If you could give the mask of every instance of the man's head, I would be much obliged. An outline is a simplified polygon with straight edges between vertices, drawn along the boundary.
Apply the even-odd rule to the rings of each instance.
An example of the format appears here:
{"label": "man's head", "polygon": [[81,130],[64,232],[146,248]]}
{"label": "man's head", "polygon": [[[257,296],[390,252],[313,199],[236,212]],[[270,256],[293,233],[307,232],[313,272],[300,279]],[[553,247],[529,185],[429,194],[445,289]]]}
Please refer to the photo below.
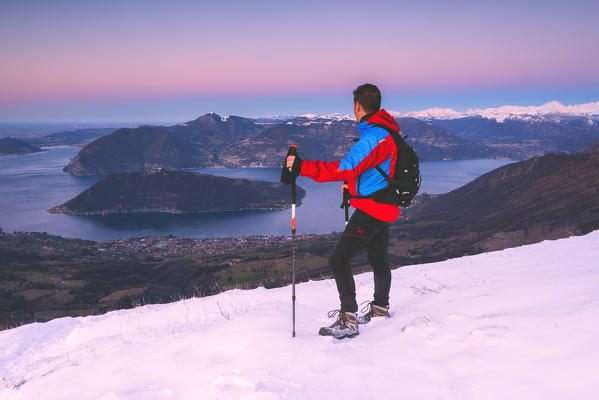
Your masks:
{"label": "man's head", "polygon": [[359,123],[361,118],[365,115],[377,112],[380,108],[381,104],[381,94],[377,86],[367,83],[356,88],[353,93],[354,95],[354,114],[358,123]]}

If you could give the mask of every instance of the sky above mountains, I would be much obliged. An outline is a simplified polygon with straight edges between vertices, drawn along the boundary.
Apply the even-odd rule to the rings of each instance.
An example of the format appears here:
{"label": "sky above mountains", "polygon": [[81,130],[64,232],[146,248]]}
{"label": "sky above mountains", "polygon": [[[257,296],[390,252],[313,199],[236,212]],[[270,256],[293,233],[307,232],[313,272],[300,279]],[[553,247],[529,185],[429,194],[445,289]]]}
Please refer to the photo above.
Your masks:
{"label": "sky above mountains", "polygon": [[147,1],[72,1],[50,2],[33,0],[26,2],[11,1],[0,4],[0,121],[182,121],[207,112],[259,116],[339,112],[351,112],[352,90],[362,82],[374,82],[381,88],[385,107],[405,112],[434,106],[461,109],[497,106],[505,104],[538,105],[555,99],[569,105],[599,100],[599,27],[593,19],[599,12],[599,3],[584,1],[559,2],[551,1],[455,2],[429,1],[417,2],[293,1],[287,2],[269,1],[169,2]]}

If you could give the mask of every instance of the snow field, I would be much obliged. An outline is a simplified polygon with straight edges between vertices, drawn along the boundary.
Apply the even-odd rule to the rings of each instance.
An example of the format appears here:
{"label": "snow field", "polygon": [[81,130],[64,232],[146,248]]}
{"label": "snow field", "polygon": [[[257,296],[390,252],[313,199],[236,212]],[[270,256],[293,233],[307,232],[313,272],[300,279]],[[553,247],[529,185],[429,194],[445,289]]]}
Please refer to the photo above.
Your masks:
{"label": "snow field", "polygon": [[[337,291],[333,280],[297,284],[297,338],[291,338],[291,288],[235,290],[204,298],[195,298],[164,305],[151,305],[82,318],[63,318],[0,332],[0,399],[319,399],[330,397],[353,399],[597,399],[599,395],[599,287],[599,230],[588,235],[429,264],[409,266],[394,270],[391,297],[392,319],[378,319],[361,327],[358,338],[341,340],[317,336],[318,327],[332,323],[325,314],[338,306]],[[355,276],[359,301],[370,300],[372,293],[372,273]]]}

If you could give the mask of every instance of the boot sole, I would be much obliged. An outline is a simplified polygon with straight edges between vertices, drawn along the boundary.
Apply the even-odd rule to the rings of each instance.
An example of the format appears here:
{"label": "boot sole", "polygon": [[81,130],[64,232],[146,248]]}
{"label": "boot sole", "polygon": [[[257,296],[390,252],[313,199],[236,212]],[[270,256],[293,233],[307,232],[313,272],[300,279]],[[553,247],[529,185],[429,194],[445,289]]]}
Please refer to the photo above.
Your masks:
{"label": "boot sole", "polygon": [[354,338],[360,334],[358,333],[354,333],[350,334],[338,337],[332,336],[339,340],[346,338]]}

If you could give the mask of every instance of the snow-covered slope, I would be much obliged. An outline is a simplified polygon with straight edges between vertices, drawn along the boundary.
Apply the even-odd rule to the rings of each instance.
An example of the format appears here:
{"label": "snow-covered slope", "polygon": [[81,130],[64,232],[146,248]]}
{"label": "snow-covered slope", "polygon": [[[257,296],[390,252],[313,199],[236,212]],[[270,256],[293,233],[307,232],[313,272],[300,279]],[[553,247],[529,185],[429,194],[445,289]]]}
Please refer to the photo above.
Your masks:
{"label": "snow-covered slope", "polygon": [[[338,302],[334,281],[326,280],[297,285],[297,338],[290,338],[290,288],[229,291],[213,297],[191,299],[163,305],[153,305],[84,318],[62,318],[43,324],[33,324],[0,333],[0,399],[322,399],[327,398],[350,399],[596,399],[599,392],[599,230],[587,235],[424,265],[407,266],[393,271],[392,318],[363,326],[359,337],[341,341],[316,335],[319,326],[327,324],[326,314]],[[359,300],[368,300],[372,292],[372,275],[368,273],[356,277]]]}
{"label": "snow-covered slope", "polygon": [[576,105],[564,105],[560,102],[556,101],[552,101],[540,106],[521,106],[505,105],[500,107],[483,109],[469,109],[464,112],[459,112],[449,108],[431,108],[420,111],[409,112],[405,113],[395,112],[389,112],[396,117],[410,117],[429,120],[432,119],[453,119],[476,116],[483,117],[489,119],[495,119],[499,122],[509,119],[553,119],[565,116],[575,116],[584,117],[599,116],[599,102],[594,102]]}

